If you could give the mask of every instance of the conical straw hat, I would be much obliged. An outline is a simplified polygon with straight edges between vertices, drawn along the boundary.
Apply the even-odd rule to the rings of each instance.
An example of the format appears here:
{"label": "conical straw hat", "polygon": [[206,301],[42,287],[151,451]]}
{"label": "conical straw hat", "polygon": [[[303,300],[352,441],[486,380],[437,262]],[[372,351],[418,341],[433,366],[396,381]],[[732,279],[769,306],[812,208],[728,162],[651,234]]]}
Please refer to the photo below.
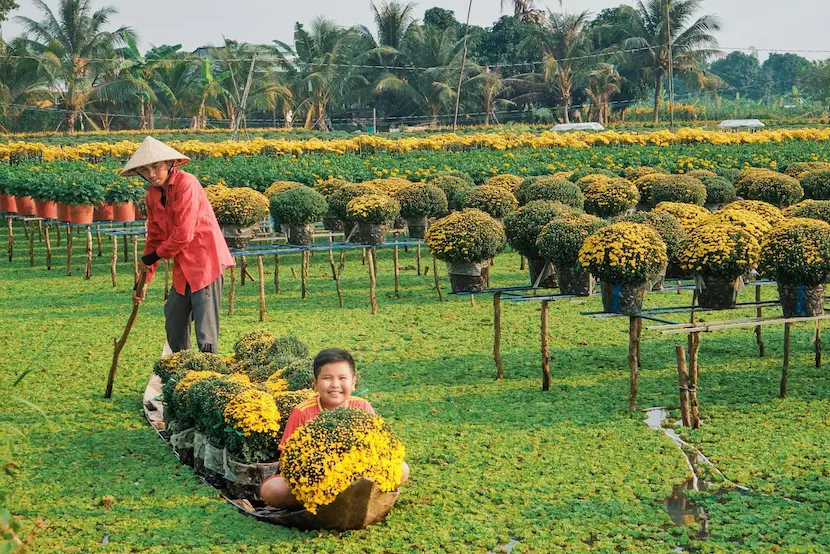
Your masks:
{"label": "conical straw hat", "polygon": [[167,145],[148,135],[137,150],[132,156],[123,169],[121,175],[125,177],[137,175],[135,169],[162,161],[173,161],[175,166],[181,165],[190,161],[190,158],[184,155]]}

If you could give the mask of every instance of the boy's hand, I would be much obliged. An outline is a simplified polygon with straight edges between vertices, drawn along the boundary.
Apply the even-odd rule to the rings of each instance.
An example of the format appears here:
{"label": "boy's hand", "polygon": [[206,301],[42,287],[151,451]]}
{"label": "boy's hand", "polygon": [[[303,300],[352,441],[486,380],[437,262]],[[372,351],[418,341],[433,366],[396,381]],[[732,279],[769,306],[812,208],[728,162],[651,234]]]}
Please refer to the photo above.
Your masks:
{"label": "boy's hand", "polygon": [[133,301],[135,305],[139,305],[145,300],[147,288],[146,282],[141,289],[142,290],[134,289],[132,295]]}
{"label": "boy's hand", "polygon": [[147,273],[150,269],[144,262],[141,258],[139,258],[138,263],[138,268],[140,273]]}

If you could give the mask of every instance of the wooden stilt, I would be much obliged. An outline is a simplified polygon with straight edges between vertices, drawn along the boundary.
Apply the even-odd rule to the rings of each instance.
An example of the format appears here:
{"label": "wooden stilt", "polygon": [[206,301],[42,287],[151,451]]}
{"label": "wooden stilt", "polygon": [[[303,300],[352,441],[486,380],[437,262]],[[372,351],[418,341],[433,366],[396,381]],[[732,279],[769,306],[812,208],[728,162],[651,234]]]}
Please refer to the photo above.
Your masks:
{"label": "wooden stilt", "polygon": [[290,268],[293,278],[296,279],[298,278],[295,268],[293,266]]}
{"label": "wooden stilt", "polygon": [[684,426],[690,427],[691,423],[689,407],[689,379],[688,370],[686,362],[686,354],[684,345],[677,345],[676,350],[680,399],[681,420]]}
{"label": "wooden stilt", "polygon": [[117,236],[112,236],[112,246],[111,269],[111,276],[112,286],[115,287],[117,286],[117,270],[118,240]]}
{"label": "wooden stilt", "polygon": [[780,397],[785,399],[787,392],[787,384],[789,371],[790,359],[791,333],[791,329],[792,323],[785,323],[784,334],[784,356],[780,389]]}
{"label": "wooden stilt", "polygon": [[305,250],[302,254],[301,267],[301,298],[306,300],[308,291],[307,290],[307,283],[309,267],[309,252]]}
{"label": "wooden stilt", "polygon": [[266,313],[264,275],[263,258],[261,255],[257,257],[257,262],[259,281],[258,280],[259,290],[260,312],[260,322],[265,322]]}
{"label": "wooden stilt", "polygon": [[43,224],[42,220],[38,220],[37,222],[38,236],[40,242],[42,243],[44,239],[43,230]]}
{"label": "wooden stilt", "polygon": [[247,267],[247,258],[243,255],[240,259],[240,284],[244,287],[246,283]]}
{"label": "wooden stilt", "polygon": [[421,247],[420,243],[418,243],[417,248],[417,274],[419,277],[422,273],[421,263],[422,263]]}
{"label": "wooden stilt", "polygon": [[50,224],[46,224],[44,227],[44,235],[46,251],[46,260],[47,270],[51,270],[52,254],[51,242],[50,237]]}
{"label": "wooden stilt", "polygon": [[22,219],[22,225],[24,232],[24,236],[27,242],[30,240],[30,234],[28,226],[26,221]]}
{"label": "wooden stilt", "polygon": [[329,259],[332,273],[332,277],[335,283],[340,308],[344,307],[340,284],[340,277],[334,262],[333,253],[331,249],[329,251]]}
{"label": "wooden stilt", "polygon": [[124,262],[128,262],[129,260],[129,245],[128,240],[129,240],[127,235],[123,235],[123,252]]}
{"label": "wooden stilt", "polygon": [[821,320],[816,320],[815,345],[815,367],[820,369],[822,361],[822,350],[821,327]]}
{"label": "wooden stilt", "polygon": [[170,267],[171,263],[170,259],[165,259],[164,264],[164,300],[168,299],[169,295],[170,285]]}
{"label": "wooden stilt", "polygon": [[394,278],[394,290],[396,295],[399,295],[400,290],[399,273],[399,247],[395,244],[393,251]]}
{"label": "wooden stilt", "polygon": [[235,267],[230,267],[230,287],[229,292],[228,311],[228,315],[232,317],[234,309],[234,304],[236,289]]}
{"label": "wooden stilt", "polygon": [[[756,342],[758,347],[759,357],[765,357],[765,348],[764,343],[762,339],[762,329],[760,325],[755,328]],[[761,285],[756,285],[755,290],[755,298],[756,302],[761,302]],[[759,318],[763,317],[763,309],[759,305],[756,309],[756,316]]]}
{"label": "wooden stilt", "polygon": [[370,281],[370,298],[371,310],[372,316],[376,314],[378,310],[376,296],[376,278],[373,248],[368,254],[369,275]]}
{"label": "wooden stilt", "polygon": [[345,268],[345,251],[341,249],[338,268],[338,277],[342,277],[342,274]]}
{"label": "wooden stilt", "polygon": [[[87,226],[86,229],[86,263],[84,277],[88,281],[91,277],[92,262],[93,252],[93,245],[92,232],[91,227]],[[136,273],[136,281],[138,278],[137,271]]]}
{"label": "wooden stilt", "polygon": [[541,344],[542,366],[542,391],[549,391],[551,382],[550,368],[549,335],[548,327],[549,323],[549,301],[543,300],[541,304]]}
{"label": "wooden stilt", "polygon": [[470,298],[471,307],[475,307],[475,295],[471,293]]}
{"label": "wooden stilt", "polygon": [[131,240],[132,242],[132,253],[133,263],[134,277],[134,281],[138,279],[139,272],[138,267],[138,262],[139,258],[138,251],[138,239],[136,235],[133,235]]}
{"label": "wooden stilt", "polygon": [[[29,249],[30,267],[34,267],[35,264],[34,259],[34,229],[32,228],[29,233],[29,241],[28,245]],[[33,223],[32,226],[33,228]]]}
{"label": "wooden stilt", "polygon": [[364,248],[361,250],[362,254],[362,265],[366,265],[366,248]]}
{"label": "wooden stilt", "polygon": [[701,424],[699,409],[698,391],[699,373],[699,352],[701,336],[700,332],[690,333],[691,348],[689,354],[689,398],[690,420],[691,426],[694,430],[700,428]]}
{"label": "wooden stilt", "polygon": [[13,221],[11,217],[7,217],[8,237],[8,259],[10,263],[13,259],[14,236],[13,227]]}
{"label": "wooden stilt", "polygon": [[56,232],[56,246],[60,247],[61,245],[61,235],[62,235],[61,231],[61,227],[59,224],[55,226]]}
{"label": "wooden stilt", "polygon": [[493,296],[494,322],[494,338],[493,357],[497,370],[497,380],[502,380],[504,376],[503,371],[503,365],[501,355],[501,292],[496,292]]}
{"label": "wooden stilt", "polygon": [[521,256],[520,263],[520,270],[523,271],[526,269],[526,258],[523,256]]}
{"label": "wooden stilt", "polygon": [[439,302],[443,302],[443,294],[441,290],[440,285],[437,269],[437,258],[433,255],[433,272],[435,287],[438,293],[439,298]]}
{"label": "wooden stilt", "polygon": [[72,248],[73,236],[71,227],[67,227],[66,237],[67,257],[67,271],[66,275],[71,277],[72,269],[72,264],[71,266],[72,258]]}
{"label": "wooden stilt", "polygon": [[642,318],[635,316],[630,316],[629,341],[629,351],[628,355],[630,375],[630,384],[628,400],[629,404],[629,411],[633,412],[637,410],[637,405],[639,382],[639,361],[638,357],[640,338],[642,326]]}
{"label": "wooden stilt", "polygon": [[103,253],[102,248],[102,240],[100,230],[100,226],[96,226],[97,248],[98,249],[97,254],[98,257],[102,257]]}
{"label": "wooden stilt", "polygon": [[278,294],[280,293],[280,258],[279,254],[275,254],[274,257],[275,266],[274,273],[274,283],[275,293]]}

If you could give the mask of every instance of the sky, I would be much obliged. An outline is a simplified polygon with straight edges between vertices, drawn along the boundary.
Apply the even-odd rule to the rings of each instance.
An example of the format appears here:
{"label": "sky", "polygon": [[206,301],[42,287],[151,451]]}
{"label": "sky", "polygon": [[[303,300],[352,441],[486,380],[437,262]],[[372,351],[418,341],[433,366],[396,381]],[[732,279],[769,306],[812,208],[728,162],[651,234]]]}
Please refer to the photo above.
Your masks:
{"label": "sky", "polygon": [[[93,6],[113,5],[120,11],[113,23],[132,26],[139,34],[139,45],[143,50],[151,45],[180,44],[188,51],[207,44],[220,45],[223,36],[245,42],[269,43],[275,38],[292,44],[294,22],[309,23],[315,16],[323,15],[346,27],[358,23],[372,27],[370,0],[313,0],[305,2],[294,0],[92,0]],[[724,50],[757,47],[763,60],[771,50],[796,51],[810,59],[830,59],[830,11],[827,0],[703,0],[702,13],[716,14],[721,18],[723,30],[717,35]],[[489,27],[501,14],[499,0],[473,0],[471,24]],[[454,11],[458,20],[465,21],[469,0],[424,0],[417,3],[415,11],[419,19],[429,7],[437,6]],[[11,21],[3,23],[2,32],[6,39],[21,33],[21,27],[12,19],[17,14],[39,19],[39,13],[31,0],[16,0],[21,7],[10,14]],[[595,14],[606,8],[629,2],[606,0],[562,0],[566,11],[588,10]],[[546,5],[556,10],[560,8],[556,0],[549,0]],[[56,12],[58,0],[45,0]]]}

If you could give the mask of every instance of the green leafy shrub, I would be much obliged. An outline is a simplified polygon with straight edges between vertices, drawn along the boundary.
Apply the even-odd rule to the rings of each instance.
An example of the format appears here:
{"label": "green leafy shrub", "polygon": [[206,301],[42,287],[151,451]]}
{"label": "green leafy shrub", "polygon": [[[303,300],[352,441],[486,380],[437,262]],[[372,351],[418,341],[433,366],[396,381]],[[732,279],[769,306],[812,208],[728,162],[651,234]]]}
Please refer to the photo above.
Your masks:
{"label": "green leafy shrub", "polygon": [[653,183],[651,187],[650,199],[650,205],[655,206],[661,202],[671,202],[692,204],[701,206],[706,202],[707,192],[705,185],[700,180],[693,177],[681,175],[667,175],[660,176]]}
{"label": "green leafy shrub", "polygon": [[292,362],[284,371],[282,376],[287,380],[289,391],[298,391],[304,389],[310,389],[313,385],[313,359],[309,358],[304,358]]}
{"label": "green leafy shrub", "polygon": [[830,170],[812,171],[807,173],[800,178],[800,183],[804,192],[804,198],[815,200],[830,200]]}
{"label": "green leafy shrub", "polygon": [[814,286],[826,283],[830,277],[830,224],[813,219],[796,219],[787,220],[767,234],[761,244],[758,271],[763,276],[781,283]]}
{"label": "green leafy shrub", "polygon": [[643,224],[655,230],[660,236],[666,246],[667,256],[670,262],[675,262],[677,258],[677,251],[680,243],[686,236],[686,231],[675,216],[669,213],[641,212],[620,217],[614,222],[626,222]]}
{"label": "green leafy shrub", "polygon": [[576,183],[584,178],[588,176],[599,175],[611,178],[619,177],[619,175],[609,170],[587,167],[586,168],[582,168],[573,172],[569,178],[572,182]]}
{"label": "green leafy shrub", "polygon": [[208,437],[211,443],[218,447],[224,447],[227,441],[228,433],[232,430],[226,425],[223,415],[224,409],[233,397],[250,387],[237,376],[230,378],[223,376],[200,380],[191,386],[186,397],[184,409],[199,431]]}
{"label": "green leafy shrub", "polygon": [[430,183],[432,180],[439,179],[445,177],[449,177],[458,178],[463,180],[467,183],[470,188],[476,185],[476,184],[473,178],[467,173],[462,171],[454,170],[447,170],[434,173],[430,177]]}
{"label": "green leafy shrub", "polygon": [[464,197],[463,207],[480,210],[495,218],[500,219],[515,211],[518,207],[518,203],[515,197],[506,187],[489,185],[483,185],[470,190]]}
{"label": "green leafy shrub", "polygon": [[830,171],[830,163],[826,162],[819,162],[815,161],[813,162],[795,162],[790,164],[784,169],[784,173],[789,176],[798,179],[802,178],[805,175],[810,172],[821,171]]}
{"label": "green leafy shrub", "polygon": [[328,210],[328,205],[324,196],[315,190],[307,187],[299,187],[272,196],[270,200],[270,212],[274,222],[295,226],[307,225],[319,221]]}
{"label": "green leafy shrub", "polygon": [[579,186],[567,180],[554,177],[548,177],[534,182],[527,186],[523,184],[519,191],[517,198],[520,204],[524,205],[530,202],[542,200],[559,202],[565,205],[582,210],[585,200]]}
{"label": "green leafy shrub", "polygon": [[268,351],[266,358],[275,371],[287,367],[291,362],[308,356],[308,346],[293,335],[281,337],[274,340]]}
{"label": "green leafy shrub", "polygon": [[785,207],[796,203],[804,197],[804,191],[797,179],[774,171],[763,169],[751,168],[742,171],[735,183],[737,194],[743,198],[749,200],[763,201],[778,207]]}
{"label": "green leafy shrub", "polygon": [[401,189],[395,193],[395,197],[400,204],[400,215],[405,218],[432,217],[440,217],[447,213],[448,209],[448,203],[446,195],[441,189],[434,185],[429,184],[417,183]]}
{"label": "green leafy shrub", "polygon": [[595,231],[608,224],[604,220],[588,214],[574,214],[555,219],[543,227],[537,243],[541,256],[555,265],[569,268],[577,265],[579,253],[586,238]]}
{"label": "green leafy shrub", "polygon": [[516,194],[519,187],[525,179],[519,176],[511,174],[500,174],[489,178],[483,184],[487,186],[495,186],[506,190],[512,194]]}
{"label": "green leafy shrub", "polygon": [[718,176],[712,177],[702,177],[701,180],[706,188],[706,204],[726,204],[735,201],[737,197],[734,184],[726,178]]}
{"label": "green leafy shrub", "polygon": [[345,185],[336,191],[329,197],[328,201],[330,212],[333,216],[341,220],[345,221],[347,207],[350,201],[361,196],[375,194],[382,194],[380,190],[370,185],[362,184]]}
{"label": "green leafy shrub", "polygon": [[613,217],[624,213],[633,208],[639,200],[640,196],[636,186],[628,180],[620,178],[611,178],[604,180],[600,180],[590,184],[584,188],[585,204],[585,212],[601,217]]}
{"label": "green leafy shrub", "polygon": [[545,201],[535,201],[524,206],[506,217],[504,223],[506,238],[511,247],[524,256],[530,258],[538,258],[540,254],[537,245],[537,241],[543,227],[553,220],[564,215],[578,213],[578,211],[561,203]]}
{"label": "green leafy shrub", "polygon": [[343,179],[330,178],[325,181],[316,185],[314,189],[326,198],[330,197],[335,192],[344,186],[352,184],[352,183]]}
{"label": "green leafy shrub", "polygon": [[209,353],[204,353],[192,350],[185,350],[158,359],[154,364],[154,373],[160,377],[163,384],[172,378],[178,378],[190,371],[208,371],[223,374],[227,374],[231,372],[231,368],[226,358],[217,354]]}
{"label": "green leafy shrub", "polygon": [[492,257],[502,250],[505,244],[504,228],[489,215],[479,210],[470,209],[452,213],[436,222],[426,231],[425,242],[436,257],[448,262],[479,262]]}
{"label": "green leafy shrub", "polygon": [[269,199],[278,194],[291,190],[298,188],[306,186],[301,183],[293,181],[277,181],[273,183],[265,190],[264,195]]}
{"label": "green leafy shrub", "polygon": [[233,347],[235,357],[239,360],[261,365],[268,363],[268,354],[277,337],[268,331],[262,330],[256,330],[245,335],[236,342]]}
{"label": "green leafy shrub", "polygon": [[813,219],[819,220],[830,223],[830,200],[818,200],[816,201],[806,201],[787,209],[785,214],[787,217]]}
{"label": "green leafy shrub", "polygon": [[428,183],[438,187],[443,191],[447,199],[449,209],[455,211],[461,209],[464,196],[473,186],[469,180],[460,177],[448,175],[431,178]]}

